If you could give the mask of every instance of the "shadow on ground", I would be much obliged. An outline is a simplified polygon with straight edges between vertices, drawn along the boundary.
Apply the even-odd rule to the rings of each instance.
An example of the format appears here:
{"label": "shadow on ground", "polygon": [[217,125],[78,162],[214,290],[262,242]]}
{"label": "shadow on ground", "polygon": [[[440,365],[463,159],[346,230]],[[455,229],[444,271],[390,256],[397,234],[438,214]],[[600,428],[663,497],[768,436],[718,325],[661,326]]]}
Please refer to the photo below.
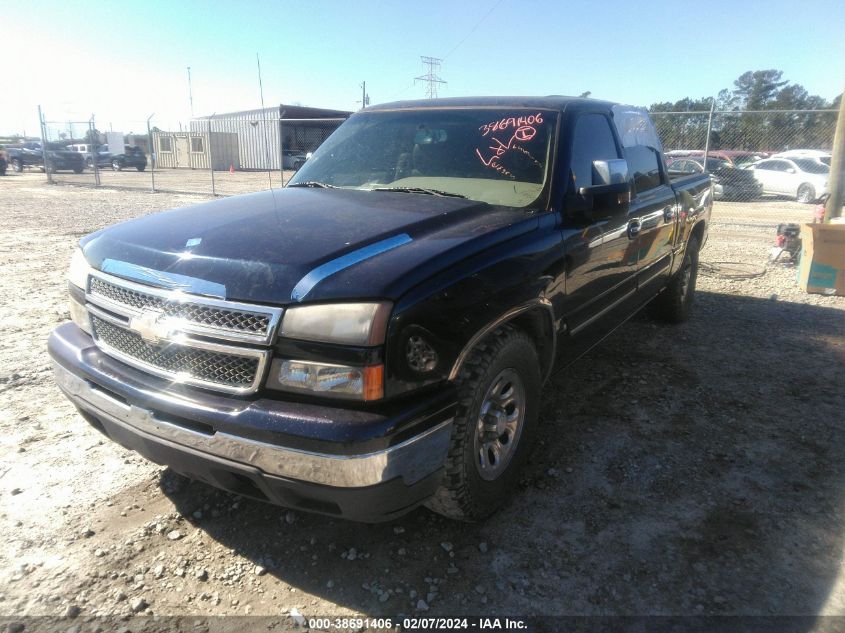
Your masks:
{"label": "shadow on ground", "polygon": [[244,498],[230,514],[234,497],[194,482],[175,491],[170,484],[162,487],[185,517],[207,504],[223,513],[199,524],[213,538],[259,564],[285,583],[367,614],[412,613],[420,597],[437,613],[614,615],[647,614],[704,615],[708,614],[795,615],[845,611],[839,572],[843,547],[843,476],[845,388],[845,312],[837,309],[700,292],[693,320],[683,326],[667,327],[638,316],[577,365],[556,375],[545,388],[542,421],[545,431],[513,501],[485,523],[468,525],[451,522],[422,509],[390,524],[362,525],[315,515],[296,514]]}

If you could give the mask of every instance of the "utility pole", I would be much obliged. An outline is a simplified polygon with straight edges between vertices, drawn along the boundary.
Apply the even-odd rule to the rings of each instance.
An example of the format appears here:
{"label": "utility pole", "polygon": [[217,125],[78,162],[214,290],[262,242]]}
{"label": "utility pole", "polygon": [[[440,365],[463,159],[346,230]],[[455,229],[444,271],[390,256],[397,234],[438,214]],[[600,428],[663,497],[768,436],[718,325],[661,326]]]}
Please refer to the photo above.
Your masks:
{"label": "utility pole", "polygon": [[842,95],[840,103],[833,143],[831,167],[829,181],[829,197],[826,204],[825,217],[825,222],[829,222],[832,218],[840,217],[845,196],[845,90]]}
{"label": "utility pole", "polygon": [[434,99],[438,97],[438,84],[446,84],[447,82],[441,79],[438,75],[442,61],[442,58],[437,58],[425,56],[421,56],[421,60],[424,66],[428,70],[422,75],[414,78],[414,82],[422,81],[426,83],[426,97],[430,99]]}
{"label": "utility pole", "polygon": [[188,83],[189,91],[190,113],[192,120],[194,117],[194,113],[192,91],[191,68],[189,65],[187,68]]}
{"label": "utility pole", "polygon": [[361,102],[362,104],[362,109],[366,108],[370,104],[370,100],[366,90],[366,80],[361,84],[362,92],[362,98]]}

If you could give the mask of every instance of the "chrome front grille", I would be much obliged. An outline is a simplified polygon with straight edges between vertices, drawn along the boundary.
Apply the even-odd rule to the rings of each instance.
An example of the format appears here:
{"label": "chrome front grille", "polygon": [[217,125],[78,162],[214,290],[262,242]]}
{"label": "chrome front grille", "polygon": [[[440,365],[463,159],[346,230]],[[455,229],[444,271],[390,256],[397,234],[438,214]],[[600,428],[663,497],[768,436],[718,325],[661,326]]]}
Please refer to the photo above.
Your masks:
{"label": "chrome front grille", "polygon": [[93,330],[98,343],[122,356],[130,358],[136,363],[141,363],[173,377],[177,380],[183,377],[196,382],[245,390],[250,389],[255,382],[260,362],[259,358],[178,345],[174,343],[166,343],[162,345],[151,344],[144,341],[139,334],[92,315],[91,320]]}
{"label": "chrome front grille", "polygon": [[282,314],[281,308],[239,303],[143,285],[97,271],[89,276],[86,301],[95,342],[105,353],[141,370],[176,382],[236,394],[254,393],[259,387],[271,353],[269,347],[273,340]]}
{"label": "chrome front grille", "polygon": [[206,299],[203,304],[197,303],[197,297],[182,295],[164,291],[171,296],[153,295],[149,291],[125,287],[122,280],[120,285],[95,276],[90,279],[89,294],[107,302],[133,311],[154,310],[168,317],[182,320],[198,329],[207,329],[210,334],[231,333],[236,340],[247,337],[267,340],[275,325],[273,312],[260,312],[241,308],[237,309],[208,304],[209,301],[220,302]]}

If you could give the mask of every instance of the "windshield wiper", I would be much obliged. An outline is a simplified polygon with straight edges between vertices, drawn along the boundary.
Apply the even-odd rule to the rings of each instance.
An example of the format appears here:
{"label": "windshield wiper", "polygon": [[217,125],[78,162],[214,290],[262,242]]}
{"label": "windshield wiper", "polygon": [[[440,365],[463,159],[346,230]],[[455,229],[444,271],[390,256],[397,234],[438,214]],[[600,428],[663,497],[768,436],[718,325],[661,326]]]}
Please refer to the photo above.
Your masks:
{"label": "windshield wiper", "polygon": [[338,188],[337,186],[317,181],[306,181],[304,182],[300,182],[287,185],[289,187],[297,187],[320,188]]}
{"label": "windshield wiper", "polygon": [[408,187],[380,187],[371,189],[371,191],[402,192],[400,193],[415,193],[438,196],[451,197],[466,199],[468,197],[461,194],[426,188]]}

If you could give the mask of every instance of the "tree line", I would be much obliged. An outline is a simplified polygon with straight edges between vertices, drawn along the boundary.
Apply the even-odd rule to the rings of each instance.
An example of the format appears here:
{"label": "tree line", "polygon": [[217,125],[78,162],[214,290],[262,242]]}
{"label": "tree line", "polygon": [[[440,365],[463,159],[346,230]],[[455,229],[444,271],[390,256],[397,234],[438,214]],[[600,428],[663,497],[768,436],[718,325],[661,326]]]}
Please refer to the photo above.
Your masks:
{"label": "tree line", "polygon": [[[812,112],[817,110],[837,109],[842,98],[841,94],[831,102],[817,95],[811,95],[802,85],[783,79],[783,71],[770,69],[745,72],[733,82],[733,89],[722,89],[713,101],[714,109],[720,114],[714,114],[710,140],[710,149],[765,151],[770,152],[801,148],[831,150],[837,112]],[[703,149],[706,141],[708,116],[711,106],[711,98],[687,98],[673,102],[655,103],[648,107],[666,149]],[[800,110],[803,112],[775,112],[783,110]],[[686,113],[659,115],[667,112]]]}

